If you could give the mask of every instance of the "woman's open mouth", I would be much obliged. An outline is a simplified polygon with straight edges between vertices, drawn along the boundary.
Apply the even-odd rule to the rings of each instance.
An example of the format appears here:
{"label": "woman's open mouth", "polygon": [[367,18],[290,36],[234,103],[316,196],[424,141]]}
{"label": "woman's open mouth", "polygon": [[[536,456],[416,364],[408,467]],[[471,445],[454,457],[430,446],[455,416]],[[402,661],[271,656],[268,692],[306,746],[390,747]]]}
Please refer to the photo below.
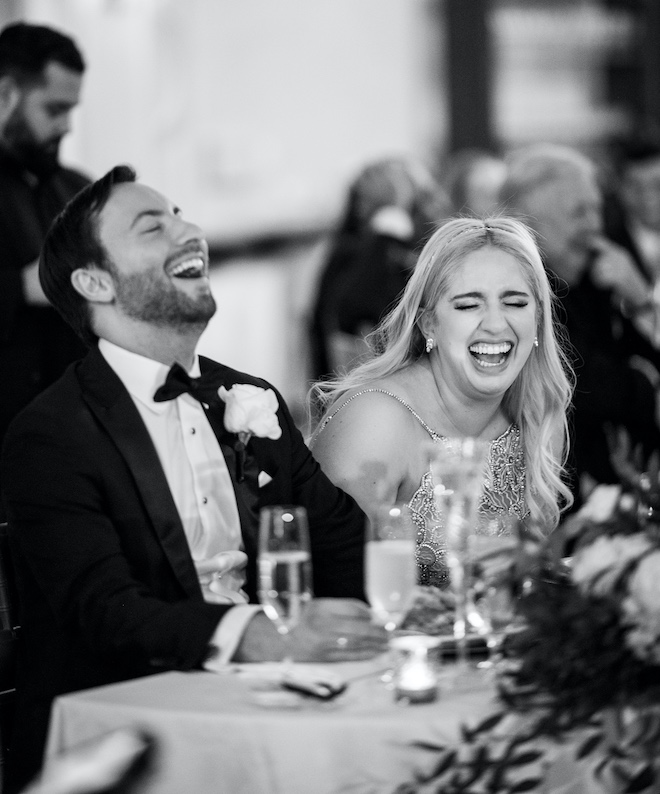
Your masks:
{"label": "woman's open mouth", "polygon": [[479,366],[486,368],[495,367],[504,363],[513,348],[512,343],[508,342],[494,344],[480,343],[469,346],[469,351]]}

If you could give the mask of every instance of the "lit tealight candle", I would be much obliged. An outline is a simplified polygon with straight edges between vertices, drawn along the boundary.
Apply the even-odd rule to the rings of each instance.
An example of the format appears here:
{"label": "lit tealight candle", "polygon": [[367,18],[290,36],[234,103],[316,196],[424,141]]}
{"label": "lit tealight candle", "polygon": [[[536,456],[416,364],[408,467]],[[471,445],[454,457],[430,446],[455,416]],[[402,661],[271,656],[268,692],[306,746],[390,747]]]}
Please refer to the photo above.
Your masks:
{"label": "lit tealight candle", "polygon": [[426,646],[421,645],[410,649],[410,656],[404,660],[395,675],[395,692],[397,700],[406,700],[412,703],[432,702],[437,697],[438,685],[437,675],[429,663]]}

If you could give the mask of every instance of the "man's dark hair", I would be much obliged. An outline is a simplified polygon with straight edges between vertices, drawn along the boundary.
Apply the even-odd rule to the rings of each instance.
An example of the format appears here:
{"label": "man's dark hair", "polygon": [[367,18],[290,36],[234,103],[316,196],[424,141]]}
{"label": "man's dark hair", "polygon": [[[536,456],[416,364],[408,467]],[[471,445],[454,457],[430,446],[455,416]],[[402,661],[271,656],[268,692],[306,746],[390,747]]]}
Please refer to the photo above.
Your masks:
{"label": "man's dark hair", "polygon": [[95,267],[109,271],[113,269],[98,234],[98,219],[110,196],[114,185],[136,181],[136,172],[129,165],[117,165],[97,181],[83,188],[65,207],[52,224],[43,244],[39,264],[39,278],[46,297],[86,344],[92,347],[98,339],[91,327],[89,305],[85,298],[76,291],[71,282],[71,273],[80,268]]}
{"label": "man's dark hair", "polygon": [[81,53],[71,38],[49,27],[28,24],[20,22],[6,26],[0,33],[0,77],[9,75],[22,87],[37,84],[44,79],[43,71],[50,62],[55,62],[68,69],[82,74],[86,66]]}

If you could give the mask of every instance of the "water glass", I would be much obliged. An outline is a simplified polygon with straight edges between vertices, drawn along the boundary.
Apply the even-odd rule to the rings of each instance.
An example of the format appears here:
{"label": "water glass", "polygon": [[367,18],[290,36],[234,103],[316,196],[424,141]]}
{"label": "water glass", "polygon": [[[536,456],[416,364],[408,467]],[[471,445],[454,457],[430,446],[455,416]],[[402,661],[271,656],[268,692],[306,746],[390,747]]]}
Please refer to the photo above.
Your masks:
{"label": "water glass", "polygon": [[376,621],[390,632],[394,631],[405,615],[412,601],[417,579],[417,570],[415,556],[416,531],[408,506],[400,502],[392,505],[382,506],[374,511],[367,523],[366,545],[365,552],[366,592]]}
{"label": "water glass", "polygon": [[306,509],[299,506],[279,505],[262,508],[260,517],[258,556],[259,599],[267,616],[272,620],[280,634],[287,635],[298,623],[305,605],[313,598],[310,542]]}

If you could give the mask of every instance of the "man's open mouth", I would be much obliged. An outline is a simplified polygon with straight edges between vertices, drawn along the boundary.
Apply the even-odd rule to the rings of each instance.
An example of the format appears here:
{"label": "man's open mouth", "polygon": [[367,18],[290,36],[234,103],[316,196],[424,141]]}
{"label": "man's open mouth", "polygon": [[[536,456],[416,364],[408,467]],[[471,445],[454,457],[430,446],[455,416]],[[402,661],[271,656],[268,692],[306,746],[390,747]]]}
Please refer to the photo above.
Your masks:
{"label": "man's open mouth", "polygon": [[509,342],[494,344],[480,343],[472,345],[468,348],[470,353],[480,366],[485,368],[497,366],[505,362],[514,346]]}
{"label": "man's open mouth", "polygon": [[205,260],[200,256],[192,256],[167,268],[167,272],[170,277],[175,278],[189,279],[201,277],[205,275]]}

